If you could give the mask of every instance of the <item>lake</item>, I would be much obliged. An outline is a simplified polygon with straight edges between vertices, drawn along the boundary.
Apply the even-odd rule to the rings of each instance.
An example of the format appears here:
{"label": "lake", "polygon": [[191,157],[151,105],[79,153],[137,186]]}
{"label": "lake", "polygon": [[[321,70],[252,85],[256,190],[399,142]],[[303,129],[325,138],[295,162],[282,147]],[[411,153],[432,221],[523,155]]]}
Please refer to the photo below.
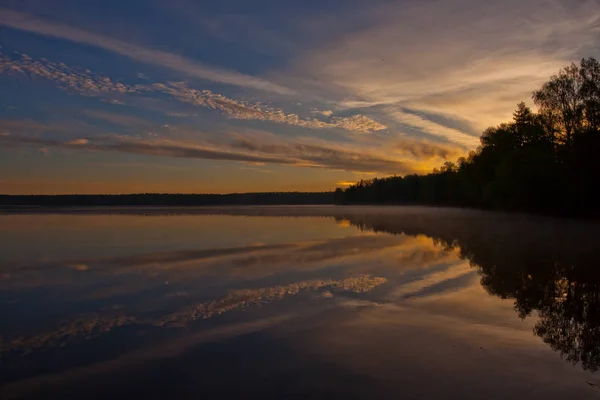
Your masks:
{"label": "lake", "polygon": [[46,214],[37,210],[0,215],[0,398],[291,398],[458,398],[469,399],[542,398],[546,399],[597,398],[600,394],[600,317],[599,224],[518,215],[420,207],[255,206],[176,209],[68,209]]}

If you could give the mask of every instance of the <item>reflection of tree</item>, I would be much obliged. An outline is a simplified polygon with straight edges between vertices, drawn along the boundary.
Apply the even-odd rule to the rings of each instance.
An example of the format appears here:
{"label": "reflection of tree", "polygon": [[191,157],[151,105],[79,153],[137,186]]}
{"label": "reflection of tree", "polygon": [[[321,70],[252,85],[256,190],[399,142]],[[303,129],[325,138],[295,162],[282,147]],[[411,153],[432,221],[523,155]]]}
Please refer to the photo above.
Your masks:
{"label": "reflection of tree", "polygon": [[519,269],[505,268],[503,264],[490,265],[480,264],[479,267],[482,272],[482,283],[488,291],[501,297],[515,299],[515,309],[521,318],[525,318],[536,309],[540,318],[534,328],[534,333],[563,357],[574,364],[579,363],[586,369],[596,371],[600,366],[600,284],[598,272],[585,265],[585,260],[541,260],[535,263],[522,264]]}
{"label": "reflection of tree", "polygon": [[522,319],[537,311],[539,319],[534,328],[534,333],[565,359],[574,364],[580,363],[584,369],[595,371],[600,368],[600,271],[596,267],[595,239],[600,232],[599,226],[521,216],[509,217],[505,215],[453,210],[439,211],[424,210],[394,218],[382,215],[343,216],[359,228],[398,234],[402,233],[411,235],[426,234],[445,247],[459,246],[461,257],[469,260],[481,272],[481,283],[489,293],[505,299],[514,299],[515,310]]}

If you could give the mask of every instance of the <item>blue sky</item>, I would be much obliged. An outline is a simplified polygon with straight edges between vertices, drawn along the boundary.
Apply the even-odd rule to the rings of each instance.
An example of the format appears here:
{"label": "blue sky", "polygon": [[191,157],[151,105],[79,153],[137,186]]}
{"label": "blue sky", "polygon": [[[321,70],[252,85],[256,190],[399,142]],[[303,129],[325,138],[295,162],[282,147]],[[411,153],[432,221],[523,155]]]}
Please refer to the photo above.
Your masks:
{"label": "blue sky", "polygon": [[518,101],[530,102],[530,93],[562,67],[585,56],[598,56],[600,33],[600,1],[531,0],[526,2],[512,0],[483,2],[474,0],[416,1],[180,1],[138,0],[91,2],[52,0],[5,0],[0,2],[0,193],[231,192],[285,190],[330,190],[366,177],[426,172],[477,147],[479,135],[487,127],[508,120]]}

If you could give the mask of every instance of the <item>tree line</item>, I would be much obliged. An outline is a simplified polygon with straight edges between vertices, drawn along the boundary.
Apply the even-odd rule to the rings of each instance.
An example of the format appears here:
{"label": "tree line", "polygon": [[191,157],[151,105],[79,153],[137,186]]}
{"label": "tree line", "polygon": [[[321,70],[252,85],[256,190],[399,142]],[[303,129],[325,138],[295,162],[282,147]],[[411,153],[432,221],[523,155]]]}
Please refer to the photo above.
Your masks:
{"label": "tree line", "polygon": [[587,58],[562,69],[533,94],[532,98],[539,111],[534,112],[522,102],[518,104],[512,121],[485,130],[480,139],[480,147],[454,162],[449,161],[429,174],[400,176],[363,180],[345,189],[337,189],[335,193],[336,204],[380,203],[439,205],[470,207],[574,216],[598,215],[597,206],[600,192],[595,187],[600,181],[600,165],[596,159],[600,153],[600,64],[595,58]]}
{"label": "tree line", "polygon": [[0,206],[9,207],[15,206],[40,207],[103,206],[194,206],[217,205],[294,205],[329,204],[333,203],[333,192],[266,192],[260,193],[205,194],[155,194],[151,193],[112,195],[0,195]]}

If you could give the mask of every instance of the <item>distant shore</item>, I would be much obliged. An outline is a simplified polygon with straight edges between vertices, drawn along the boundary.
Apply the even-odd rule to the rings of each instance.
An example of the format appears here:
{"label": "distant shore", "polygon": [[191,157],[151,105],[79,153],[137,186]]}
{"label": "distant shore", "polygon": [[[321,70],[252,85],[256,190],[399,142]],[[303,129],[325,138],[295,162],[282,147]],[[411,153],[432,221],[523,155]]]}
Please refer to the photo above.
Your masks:
{"label": "distant shore", "polygon": [[155,193],[94,195],[90,194],[80,195],[76,194],[62,195],[0,195],[0,207],[3,211],[10,210],[17,210],[21,211],[39,209],[56,209],[68,207],[192,207],[223,205],[311,205],[334,204],[333,192],[263,192],[259,193],[204,194],[169,194]]}

